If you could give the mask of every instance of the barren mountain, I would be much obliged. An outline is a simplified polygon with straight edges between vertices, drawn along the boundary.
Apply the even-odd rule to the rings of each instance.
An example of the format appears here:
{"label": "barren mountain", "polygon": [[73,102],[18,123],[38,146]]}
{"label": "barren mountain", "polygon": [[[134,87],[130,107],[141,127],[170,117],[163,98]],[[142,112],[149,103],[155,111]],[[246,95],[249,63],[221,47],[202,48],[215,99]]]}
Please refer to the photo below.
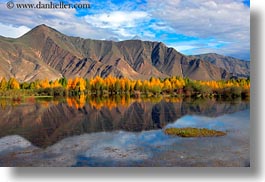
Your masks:
{"label": "barren mountain", "polygon": [[246,78],[250,76],[250,63],[251,62],[242,60],[227,56],[220,55],[213,53],[207,53],[209,54],[204,54],[192,56],[190,56],[192,59],[197,58],[207,61],[219,67],[228,70],[231,74],[232,72],[232,76],[237,77],[241,77]]}
{"label": "barren mountain", "polygon": [[89,78],[97,76],[106,77],[110,75],[118,77],[127,77],[131,79],[147,79],[152,76],[157,77],[163,77],[174,76],[187,77],[198,80],[215,80],[226,79],[231,76],[230,72],[236,75],[247,77],[249,74],[249,66],[243,71],[236,66],[237,60],[227,64],[217,64],[203,57],[188,57],[178,52],[174,48],[169,48],[161,42],[155,42],[136,40],[130,40],[118,42],[111,41],[95,40],[67,36],[45,25],[41,25],[36,27],[21,37],[16,39],[0,37],[0,78],[4,76],[8,78],[14,77],[21,81],[25,81],[48,78],[49,79],[55,79],[64,76],[68,78],[77,76]]}

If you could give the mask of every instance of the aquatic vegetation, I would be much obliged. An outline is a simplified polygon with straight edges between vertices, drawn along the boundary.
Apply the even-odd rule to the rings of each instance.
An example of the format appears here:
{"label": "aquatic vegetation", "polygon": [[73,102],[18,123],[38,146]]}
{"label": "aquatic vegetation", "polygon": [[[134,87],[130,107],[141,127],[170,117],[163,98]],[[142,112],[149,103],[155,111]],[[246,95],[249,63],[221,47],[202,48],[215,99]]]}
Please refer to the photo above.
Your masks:
{"label": "aquatic vegetation", "polygon": [[214,130],[212,130],[204,128],[194,128],[188,127],[186,128],[168,128],[164,130],[164,133],[168,135],[178,136],[183,137],[211,137],[222,136],[226,135],[226,132]]}

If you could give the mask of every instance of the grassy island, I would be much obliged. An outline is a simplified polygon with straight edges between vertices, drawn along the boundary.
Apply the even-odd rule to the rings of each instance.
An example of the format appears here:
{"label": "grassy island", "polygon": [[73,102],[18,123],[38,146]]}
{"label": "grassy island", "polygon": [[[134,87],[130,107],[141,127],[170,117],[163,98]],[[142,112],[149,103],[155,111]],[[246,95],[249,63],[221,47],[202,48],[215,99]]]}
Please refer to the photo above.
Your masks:
{"label": "grassy island", "polygon": [[184,137],[213,137],[222,136],[226,135],[226,133],[222,131],[212,130],[204,128],[194,128],[189,127],[185,128],[168,128],[164,130],[165,133],[169,135]]}

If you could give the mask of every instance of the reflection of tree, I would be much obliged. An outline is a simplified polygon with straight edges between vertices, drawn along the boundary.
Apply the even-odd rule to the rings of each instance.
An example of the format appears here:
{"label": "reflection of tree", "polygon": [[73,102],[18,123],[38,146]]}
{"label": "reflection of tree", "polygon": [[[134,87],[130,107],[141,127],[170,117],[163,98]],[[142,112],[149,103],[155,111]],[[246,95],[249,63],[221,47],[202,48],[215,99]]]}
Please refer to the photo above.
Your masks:
{"label": "reflection of tree", "polygon": [[171,99],[169,98],[152,98],[135,99],[125,96],[103,97],[99,97],[87,98],[83,96],[75,98],[67,98],[66,101],[43,100],[33,99],[28,103],[14,107],[5,100],[0,100],[1,107],[6,109],[0,109],[0,137],[8,135],[20,135],[26,138],[36,146],[45,147],[57,142],[59,140],[69,136],[85,133],[120,130],[133,131],[131,132],[163,128],[168,123],[176,121],[179,118],[187,114],[194,114],[215,117],[227,113],[232,113],[249,108],[249,102],[245,102],[240,100],[227,102],[208,99],[204,100],[196,100],[188,99],[184,101],[178,98]]}
{"label": "reflection of tree", "polygon": [[[69,107],[80,108],[84,108],[85,104],[89,104],[92,108],[99,109],[105,107],[109,109],[112,109],[116,107],[121,106],[127,108],[131,103],[136,102],[148,102],[155,103],[159,102],[164,98],[162,97],[157,97],[137,98],[132,98],[128,95],[113,95],[105,97],[99,96],[87,96],[83,94],[79,95],[81,96],[75,97],[70,97],[66,98],[67,103]],[[175,102],[179,102],[183,99],[179,98],[165,98],[165,101]]]}
{"label": "reflection of tree", "polygon": [[6,99],[0,99],[0,103],[1,109],[5,110],[6,106],[7,106],[7,102]]}

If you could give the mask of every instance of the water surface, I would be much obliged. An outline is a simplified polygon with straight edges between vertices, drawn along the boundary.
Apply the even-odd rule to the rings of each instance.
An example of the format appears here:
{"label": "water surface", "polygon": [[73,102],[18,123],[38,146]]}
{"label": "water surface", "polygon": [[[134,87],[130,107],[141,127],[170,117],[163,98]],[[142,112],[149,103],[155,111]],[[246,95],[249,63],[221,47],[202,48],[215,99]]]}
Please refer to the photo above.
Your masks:
{"label": "water surface", "polygon": [[[82,101],[73,99],[53,100],[41,100],[30,98],[18,103],[11,100],[0,100],[0,166],[246,166],[250,166],[249,151],[249,133],[250,117],[249,102],[239,100],[229,101],[201,100],[162,99],[150,100],[119,99],[93,100]],[[226,136],[220,137],[192,138],[184,138],[165,135],[162,130],[168,127],[193,127],[214,129],[228,132]]]}

